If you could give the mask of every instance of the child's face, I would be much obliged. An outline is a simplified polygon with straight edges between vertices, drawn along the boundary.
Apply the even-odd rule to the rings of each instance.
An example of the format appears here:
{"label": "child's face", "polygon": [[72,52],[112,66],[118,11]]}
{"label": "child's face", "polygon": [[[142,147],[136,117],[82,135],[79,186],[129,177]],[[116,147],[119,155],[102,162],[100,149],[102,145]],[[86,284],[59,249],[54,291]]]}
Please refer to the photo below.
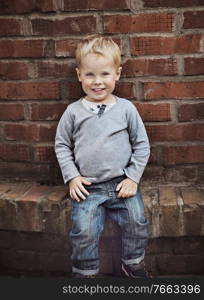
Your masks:
{"label": "child's face", "polygon": [[94,54],[88,54],[83,58],[82,63],[80,69],[76,69],[78,76],[79,80],[82,84],[82,87],[87,96],[86,99],[93,102],[101,103],[105,103],[112,102],[113,98],[112,93],[115,87],[115,83],[120,78],[121,68],[116,68],[112,58],[108,56],[101,56]]}

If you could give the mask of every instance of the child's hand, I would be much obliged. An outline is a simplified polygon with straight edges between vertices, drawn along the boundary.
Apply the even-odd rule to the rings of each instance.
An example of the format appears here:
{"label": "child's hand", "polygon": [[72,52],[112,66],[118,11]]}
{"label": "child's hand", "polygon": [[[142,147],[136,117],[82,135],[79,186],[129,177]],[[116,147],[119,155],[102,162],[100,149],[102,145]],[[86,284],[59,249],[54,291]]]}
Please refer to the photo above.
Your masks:
{"label": "child's hand", "polygon": [[119,183],[116,188],[116,191],[120,191],[119,192],[117,196],[119,198],[127,198],[133,196],[137,193],[137,190],[138,184],[134,181],[129,178],[126,178]]}
{"label": "child's hand", "polygon": [[85,189],[83,185],[91,185],[91,182],[87,181],[84,177],[78,176],[69,181],[69,183],[70,195],[72,199],[77,201],[80,202],[80,200],[84,200],[87,198],[84,195],[84,194],[88,196],[89,194],[89,192]]}

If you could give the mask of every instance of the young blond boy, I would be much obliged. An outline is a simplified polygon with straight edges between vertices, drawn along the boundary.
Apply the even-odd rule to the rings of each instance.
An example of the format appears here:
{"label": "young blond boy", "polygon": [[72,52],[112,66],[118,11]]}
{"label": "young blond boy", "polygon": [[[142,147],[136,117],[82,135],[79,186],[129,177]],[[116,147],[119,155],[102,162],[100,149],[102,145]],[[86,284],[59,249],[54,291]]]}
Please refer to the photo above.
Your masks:
{"label": "young blond boy", "polygon": [[144,215],[144,204],[137,187],[148,160],[150,152],[148,139],[144,125],[135,107],[130,101],[118,97],[113,94],[116,82],[120,79],[121,69],[121,56],[119,47],[111,38],[95,35],[84,38],[78,45],[76,52],[77,74],[86,96],[69,105],[59,122],[56,135],[55,150],[65,183],[68,183],[72,205],[72,228],[70,234],[70,238],[72,245],[72,269],[74,277],[93,277],[99,275],[99,264],[98,243],[103,227],[106,214],[120,226],[122,234],[122,272],[129,277],[147,277],[144,265],[145,248],[148,240],[148,221]]}

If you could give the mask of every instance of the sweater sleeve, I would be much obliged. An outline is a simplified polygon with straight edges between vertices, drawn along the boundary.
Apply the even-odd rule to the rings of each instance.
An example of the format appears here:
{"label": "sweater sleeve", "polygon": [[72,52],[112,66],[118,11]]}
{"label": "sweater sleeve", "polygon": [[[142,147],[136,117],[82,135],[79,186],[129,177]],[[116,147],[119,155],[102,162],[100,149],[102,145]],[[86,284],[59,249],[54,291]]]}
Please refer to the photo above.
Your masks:
{"label": "sweater sleeve", "polygon": [[128,166],[124,169],[124,171],[127,177],[128,177],[137,183],[139,183],[140,179],[142,175],[149,158],[150,154],[150,147],[148,137],[145,129],[144,124],[137,110],[131,102],[130,110],[129,108],[128,113],[128,128],[130,140],[132,147],[132,155],[129,161],[129,162]]}
{"label": "sweater sleeve", "polygon": [[64,182],[65,183],[66,183],[75,177],[80,176],[80,174],[74,162],[73,146],[73,133],[74,123],[69,108],[67,108],[67,109],[62,116],[59,122],[57,129],[55,140],[55,150],[56,154],[61,170]]}

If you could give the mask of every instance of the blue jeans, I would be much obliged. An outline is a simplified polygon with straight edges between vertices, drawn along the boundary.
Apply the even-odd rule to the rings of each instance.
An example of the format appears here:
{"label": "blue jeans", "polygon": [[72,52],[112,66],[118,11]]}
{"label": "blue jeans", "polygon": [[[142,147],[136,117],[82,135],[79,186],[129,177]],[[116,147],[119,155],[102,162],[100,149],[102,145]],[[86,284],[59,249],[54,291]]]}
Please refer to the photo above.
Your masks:
{"label": "blue jeans", "polygon": [[98,249],[99,239],[104,226],[105,215],[109,216],[111,220],[115,222],[120,226],[122,235],[122,247],[121,256],[122,262],[129,265],[139,263],[143,260],[148,239],[148,221],[144,215],[144,205],[139,190],[135,196],[128,198],[117,198],[116,186],[125,178],[125,176],[121,176],[108,181],[101,183],[94,184],[84,187],[89,191],[90,195],[86,199],[79,202],[72,200],[72,228],[70,234],[70,238],[72,245],[72,254],[71,258],[72,262],[72,271],[75,273],[79,273],[85,275],[96,275],[99,271],[99,253]]}

